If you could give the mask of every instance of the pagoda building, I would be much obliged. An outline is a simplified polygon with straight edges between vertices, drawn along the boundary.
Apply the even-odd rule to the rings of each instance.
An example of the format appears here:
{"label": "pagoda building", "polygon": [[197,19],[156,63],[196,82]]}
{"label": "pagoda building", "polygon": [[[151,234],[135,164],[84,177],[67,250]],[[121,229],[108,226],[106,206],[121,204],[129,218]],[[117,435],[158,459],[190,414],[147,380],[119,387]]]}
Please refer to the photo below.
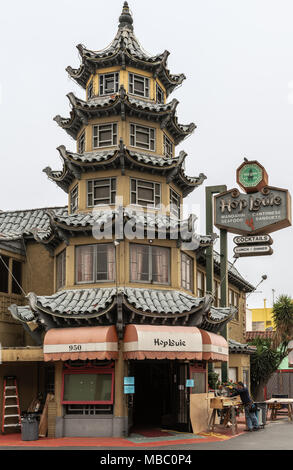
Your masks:
{"label": "pagoda building", "polygon": [[[72,92],[67,95],[71,108],[69,117],[55,116],[55,120],[76,142],[76,150],[71,150],[62,145],[58,148],[62,163],[61,170],[44,169],[45,174],[68,195],[68,206],[62,207],[0,214],[1,241],[19,250],[25,264],[25,246],[34,251],[34,262],[38,269],[32,282],[26,277],[23,287],[28,293],[24,302],[13,303],[9,308],[14,322],[22,325],[40,351],[44,366],[53,368],[54,409],[54,436],[126,436],[132,426],[151,424],[191,431],[191,407],[204,414],[207,409],[195,397],[207,393],[207,364],[211,361],[228,361],[228,343],[219,333],[238,314],[235,307],[219,308],[215,301],[215,296],[200,289],[197,273],[197,263],[205,257],[205,248],[214,244],[215,234],[200,236],[195,233],[193,216],[183,219],[182,211],[183,199],[207,179],[203,173],[191,177],[185,174],[185,151],[176,153],[176,147],[195,130],[195,124],[179,124],[176,113],[177,99],[169,100],[169,96],[185,79],[184,75],[172,75],[167,67],[168,51],[155,56],[147,55],[133,33],[133,19],[126,1],[119,19],[118,32],[110,45],[101,51],[92,51],[81,45],[77,46],[82,62],[78,69],[67,67],[68,75],[85,90],[85,99],[78,98]],[[43,276],[48,280],[47,287],[33,288]],[[245,292],[253,289],[234,272]]]}

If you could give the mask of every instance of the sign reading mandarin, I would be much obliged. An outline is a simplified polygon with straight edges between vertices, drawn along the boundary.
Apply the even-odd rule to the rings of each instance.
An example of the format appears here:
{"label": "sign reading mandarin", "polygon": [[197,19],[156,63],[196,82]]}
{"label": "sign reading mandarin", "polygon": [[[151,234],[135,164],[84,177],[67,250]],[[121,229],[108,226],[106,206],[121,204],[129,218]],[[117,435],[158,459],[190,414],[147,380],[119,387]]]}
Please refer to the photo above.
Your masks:
{"label": "sign reading mandarin", "polygon": [[264,234],[273,232],[287,227],[291,225],[291,200],[289,192],[285,189],[267,186],[260,191],[252,194],[246,194],[240,193],[236,188],[216,196],[214,207],[215,215],[214,219],[216,228],[224,229],[230,232],[242,235],[253,234]]}

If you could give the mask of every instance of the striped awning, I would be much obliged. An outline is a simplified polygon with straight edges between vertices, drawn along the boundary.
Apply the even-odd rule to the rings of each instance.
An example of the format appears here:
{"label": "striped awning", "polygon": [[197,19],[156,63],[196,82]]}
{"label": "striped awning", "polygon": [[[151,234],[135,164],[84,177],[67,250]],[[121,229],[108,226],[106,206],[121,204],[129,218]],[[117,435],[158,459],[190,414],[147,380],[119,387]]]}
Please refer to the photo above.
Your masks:
{"label": "striped awning", "polygon": [[229,348],[226,340],[223,336],[216,334],[200,329],[200,334],[201,332],[203,346],[202,347],[202,360],[224,361],[224,362],[228,361]]}
{"label": "striped awning", "polygon": [[140,360],[147,359],[187,359],[202,360],[202,337],[199,329],[195,327],[169,326],[135,325],[127,325],[125,329],[124,340],[124,359],[136,359]]}
{"label": "striped awning", "polygon": [[92,360],[96,359],[101,360],[118,358],[118,340],[115,326],[100,326],[96,327],[88,327],[66,328],[52,329],[47,332],[44,339],[44,344],[43,348],[45,361],[70,360]]}

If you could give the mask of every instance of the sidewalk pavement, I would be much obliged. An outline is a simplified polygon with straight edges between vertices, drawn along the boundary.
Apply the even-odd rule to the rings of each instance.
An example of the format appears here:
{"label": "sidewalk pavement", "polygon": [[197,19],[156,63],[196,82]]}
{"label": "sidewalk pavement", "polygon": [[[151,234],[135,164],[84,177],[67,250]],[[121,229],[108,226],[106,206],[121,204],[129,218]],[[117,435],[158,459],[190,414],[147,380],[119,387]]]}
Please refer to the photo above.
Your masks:
{"label": "sidewalk pavement", "polygon": [[198,434],[188,433],[171,430],[164,430],[159,428],[136,430],[127,437],[123,438],[105,438],[101,437],[93,438],[72,437],[56,438],[40,438],[35,441],[23,441],[20,433],[0,435],[0,447],[16,447],[53,448],[66,447],[70,448],[77,447],[92,447],[104,449],[105,447],[146,448],[150,446],[155,447],[166,446],[170,445],[191,444],[210,442],[219,442],[237,437],[245,432],[245,418],[241,416],[237,418],[238,433],[233,436],[231,427],[227,428],[217,425],[214,432],[202,432]]}

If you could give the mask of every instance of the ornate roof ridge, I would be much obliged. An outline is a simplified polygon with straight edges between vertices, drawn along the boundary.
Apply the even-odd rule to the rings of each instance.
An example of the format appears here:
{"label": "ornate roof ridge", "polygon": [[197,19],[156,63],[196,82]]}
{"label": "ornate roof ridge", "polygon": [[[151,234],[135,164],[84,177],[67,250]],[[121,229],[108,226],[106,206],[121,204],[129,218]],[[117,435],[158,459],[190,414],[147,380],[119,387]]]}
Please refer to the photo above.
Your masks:
{"label": "ornate roof ridge", "polygon": [[69,119],[57,115],[53,118],[59,126],[76,140],[81,127],[88,124],[88,120],[94,117],[98,117],[112,110],[114,114],[120,113],[122,120],[126,120],[126,114],[135,112],[138,117],[144,117],[145,115],[149,118],[160,123],[162,129],[166,129],[173,137],[175,145],[181,142],[195,130],[196,126],[193,122],[185,125],[178,123],[178,119],[176,115],[176,109],[178,105],[178,100],[174,99],[169,103],[161,104],[149,101],[145,101],[126,93],[122,84],[118,93],[105,97],[97,98],[94,102],[78,99],[72,92],[67,95],[72,107]]}
{"label": "ornate roof ridge", "polygon": [[105,62],[110,64],[114,63],[119,63],[125,68],[126,62],[136,62],[144,68],[151,68],[160,79],[164,82],[168,94],[172,92],[175,87],[179,86],[186,77],[184,74],[171,75],[167,67],[167,59],[170,52],[166,50],[162,53],[153,56],[144,50],[133,31],[133,19],[126,1],[119,19],[119,23],[118,30],[114,38],[108,46],[101,50],[93,50],[87,49],[83,44],[78,44],[77,46],[82,62],[79,68],[75,69],[69,66],[66,69],[71,78],[77,81],[81,86],[85,88],[89,77],[100,66],[105,67]]}
{"label": "ornate roof ridge", "polygon": [[231,318],[231,314],[224,309],[216,321],[209,323],[209,314],[213,299],[210,295],[200,298],[177,289],[145,288],[139,288],[127,286],[118,288],[112,287],[65,289],[48,296],[38,296],[32,292],[26,295],[29,305],[19,307],[12,304],[9,309],[13,317],[24,323],[34,322],[45,327],[56,327],[55,321],[59,327],[61,321],[67,322],[71,321],[75,322],[98,319],[99,323],[103,321],[117,325],[117,311],[115,307],[119,297],[121,302],[130,313],[127,323],[134,323],[143,318],[152,322],[157,321],[164,324],[168,321],[182,322],[186,325],[202,327],[207,330],[217,330]]}
{"label": "ornate roof ridge", "polygon": [[63,162],[63,166],[61,170],[53,170],[49,166],[42,170],[47,174],[48,178],[60,186],[64,191],[68,193],[70,185],[75,178],[80,179],[81,171],[92,171],[100,167],[105,168],[110,166],[115,168],[119,166],[124,173],[125,167],[134,165],[146,172],[149,170],[158,172],[163,175],[166,175],[168,183],[172,181],[182,190],[184,197],[197,187],[203,183],[206,177],[203,173],[193,177],[186,175],[184,167],[184,161],[187,155],[184,151],[180,151],[179,155],[175,157],[168,157],[157,154],[151,154],[143,151],[135,150],[125,147],[121,138],[120,145],[112,149],[104,150],[95,150],[81,154],[80,153],[68,151],[64,145],[57,147],[59,153]]}

